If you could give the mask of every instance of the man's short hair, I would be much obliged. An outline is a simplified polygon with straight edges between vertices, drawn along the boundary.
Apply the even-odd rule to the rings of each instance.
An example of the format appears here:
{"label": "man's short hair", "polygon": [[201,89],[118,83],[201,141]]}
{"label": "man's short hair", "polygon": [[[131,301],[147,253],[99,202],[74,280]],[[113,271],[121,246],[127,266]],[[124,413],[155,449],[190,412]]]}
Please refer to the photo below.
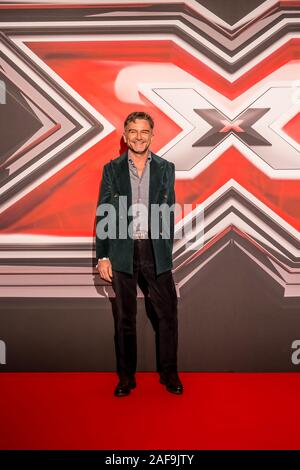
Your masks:
{"label": "man's short hair", "polygon": [[151,129],[155,128],[154,127],[154,122],[152,117],[147,113],[143,112],[136,111],[131,113],[127,116],[127,117],[124,122],[124,130],[130,122],[134,122],[138,119],[140,119],[147,120],[149,124]]}

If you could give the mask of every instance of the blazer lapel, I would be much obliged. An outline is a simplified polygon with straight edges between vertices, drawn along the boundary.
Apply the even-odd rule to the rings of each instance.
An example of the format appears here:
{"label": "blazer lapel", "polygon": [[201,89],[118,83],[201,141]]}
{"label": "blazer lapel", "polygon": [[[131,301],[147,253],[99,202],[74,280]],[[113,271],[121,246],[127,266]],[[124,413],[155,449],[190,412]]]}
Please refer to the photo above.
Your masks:
{"label": "blazer lapel", "polygon": [[132,196],[130,178],[128,164],[128,158],[127,151],[121,155],[118,162],[116,161],[112,161],[112,165],[116,184],[118,188],[120,196],[127,195],[127,204],[129,208],[132,203]]}
{"label": "blazer lapel", "polygon": [[152,158],[150,164],[150,171],[149,194],[149,211],[152,203],[154,205],[157,201],[160,187],[162,184],[164,172],[166,167],[166,163],[159,161],[156,155],[152,153]]}

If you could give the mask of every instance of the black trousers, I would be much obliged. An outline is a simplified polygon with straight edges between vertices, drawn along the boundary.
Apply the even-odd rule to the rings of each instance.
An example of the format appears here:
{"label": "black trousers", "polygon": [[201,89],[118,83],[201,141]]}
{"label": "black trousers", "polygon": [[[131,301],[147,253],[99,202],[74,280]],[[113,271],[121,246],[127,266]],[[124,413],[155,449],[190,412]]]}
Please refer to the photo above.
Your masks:
{"label": "black trousers", "polygon": [[137,311],[137,283],[141,276],[147,288],[151,302],[157,317],[157,351],[159,351],[159,357],[157,362],[159,371],[167,373],[177,371],[178,322],[177,317],[177,297],[175,285],[171,270],[156,276],[152,243],[150,239],[134,241],[133,275],[113,270],[112,286],[116,295],[115,304],[115,342],[117,366],[117,371],[120,378],[132,377],[136,371],[137,359],[136,317]]}

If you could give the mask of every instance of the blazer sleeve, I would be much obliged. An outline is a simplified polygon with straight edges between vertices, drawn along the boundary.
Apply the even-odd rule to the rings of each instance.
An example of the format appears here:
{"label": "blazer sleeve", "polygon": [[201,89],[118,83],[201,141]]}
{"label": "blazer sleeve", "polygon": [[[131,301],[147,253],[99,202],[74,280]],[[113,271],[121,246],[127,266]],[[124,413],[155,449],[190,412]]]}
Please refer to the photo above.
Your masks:
{"label": "blazer sleeve", "polygon": [[[98,211],[101,204],[106,204],[111,202],[112,185],[110,175],[109,164],[106,164],[103,169],[102,179],[101,183],[100,194],[97,205],[96,212],[96,259],[110,256],[109,255],[109,238],[101,239],[98,236],[97,231],[97,227],[99,223],[106,215],[98,216]],[[106,228],[108,224],[104,227]]]}

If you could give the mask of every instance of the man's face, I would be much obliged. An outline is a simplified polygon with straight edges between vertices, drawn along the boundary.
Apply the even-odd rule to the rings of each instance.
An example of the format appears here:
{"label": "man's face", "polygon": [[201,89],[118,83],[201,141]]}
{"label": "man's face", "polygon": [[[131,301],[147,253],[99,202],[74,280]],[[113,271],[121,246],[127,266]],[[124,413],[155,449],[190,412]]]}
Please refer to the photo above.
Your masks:
{"label": "man's face", "polygon": [[150,146],[153,136],[153,132],[148,121],[143,119],[137,119],[133,122],[130,122],[127,126],[124,132],[123,137],[125,142],[130,150],[137,155],[141,155],[145,154]]}

